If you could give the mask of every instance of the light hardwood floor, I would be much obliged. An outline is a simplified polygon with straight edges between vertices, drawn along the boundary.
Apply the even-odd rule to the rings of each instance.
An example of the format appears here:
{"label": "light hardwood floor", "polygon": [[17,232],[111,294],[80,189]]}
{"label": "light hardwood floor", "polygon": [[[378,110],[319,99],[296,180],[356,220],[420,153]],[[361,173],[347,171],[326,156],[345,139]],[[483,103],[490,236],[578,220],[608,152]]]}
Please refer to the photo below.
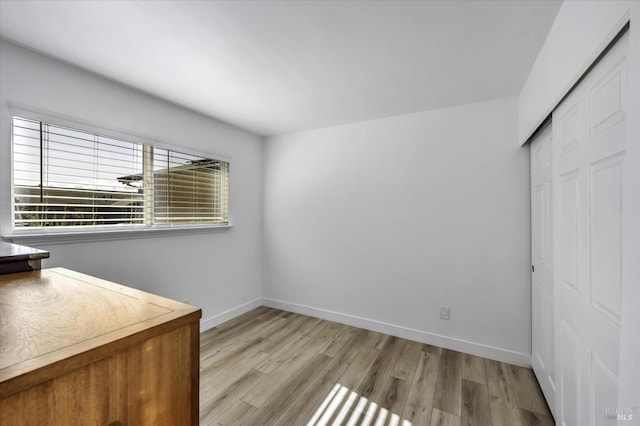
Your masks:
{"label": "light hardwood floor", "polygon": [[261,307],[201,334],[200,425],[368,425],[428,426],[467,425],[491,426],[550,425],[554,424],[532,370],[336,323],[265,307]]}

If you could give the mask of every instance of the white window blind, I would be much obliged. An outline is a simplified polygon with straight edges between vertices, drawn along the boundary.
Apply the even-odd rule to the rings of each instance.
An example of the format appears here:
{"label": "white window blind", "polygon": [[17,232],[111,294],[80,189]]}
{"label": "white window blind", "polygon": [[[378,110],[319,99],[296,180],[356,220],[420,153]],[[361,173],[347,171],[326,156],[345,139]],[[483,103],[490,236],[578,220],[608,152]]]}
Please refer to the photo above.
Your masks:
{"label": "white window blind", "polygon": [[225,222],[228,215],[228,188],[229,164],[225,162],[186,154],[164,149],[154,149],[153,155],[154,179],[154,223],[190,223]]}
{"label": "white window blind", "polygon": [[229,224],[229,162],[184,153],[71,128],[42,121],[13,117],[13,177],[14,229],[74,227],[82,229],[122,226],[138,228],[160,225]]}

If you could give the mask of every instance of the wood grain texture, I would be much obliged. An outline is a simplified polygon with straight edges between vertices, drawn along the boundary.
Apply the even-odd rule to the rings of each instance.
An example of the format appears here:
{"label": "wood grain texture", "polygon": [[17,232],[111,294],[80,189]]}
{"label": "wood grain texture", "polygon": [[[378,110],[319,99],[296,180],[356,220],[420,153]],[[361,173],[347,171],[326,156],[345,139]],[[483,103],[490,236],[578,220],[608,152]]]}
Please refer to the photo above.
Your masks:
{"label": "wood grain texture", "polygon": [[438,347],[427,344],[423,344],[422,347],[422,351],[425,352],[430,353],[434,355],[438,355],[438,356],[442,355],[443,348]]}
{"label": "wood grain texture", "polygon": [[199,320],[201,311],[188,305],[61,268],[0,276],[0,345],[2,349],[0,375],[0,424],[106,424],[117,421],[133,424],[197,424],[199,407]]}
{"label": "wood grain texture", "polygon": [[191,306],[62,268],[44,270],[5,275],[0,276],[0,339],[0,398],[70,372],[110,355],[131,345],[197,320],[201,317],[201,311]]}
{"label": "wood grain texture", "polygon": [[190,351],[188,355],[190,356],[190,393],[191,397],[190,406],[190,416],[192,423],[196,423],[196,419],[199,419],[199,390],[200,370],[199,366],[200,352],[200,326],[199,321],[188,326],[190,330],[190,340],[188,344],[190,347]]}
{"label": "wood grain texture", "polygon": [[430,422],[436,390],[440,359],[440,356],[426,352],[422,352],[421,357],[417,366],[412,384],[403,413],[403,417],[413,425],[428,425]]}
{"label": "wood grain texture", "polygon": [[543,415],[529,411],[521,408],[517,410],[519,415],[518,419],[519,423],[523,426],[554,426],[555,422],[551,416]]}
{"label": "wood grain texture", "polygon": [[257,411],[242,424],[249,425],[270,425],[279,424],[278,420],[286,411],[291,401],[296,399],[316,376],[320,373],[329,361],[329,357],[325,355],[318,353],[303,367],[297,371],[272,395],[264,402]]}
{"label": "wood grain texture", "polygon": [[28,425],[63,424],[68,425],[107,424],[117,421],[123,424],[152,424],[157,425],[198,424],[198,417],[192,418],[192,401],[197,402],[197,389],[192,389],[191,373],[192,369],[191,347],[192,331],[190,327],[185,326],[135,345],[126,350],[69,373],[14,394],[0,401],[0,424],[16,426]]}
{"label": "wood grain texture", "polygon": [[421,356],[422,350],[422,344],[404,339],[401,342],[400,351],[394,366],[391,372],[391,376],[410,382],[413,378],[417,364]]}
{"label": "wood grain texture", "polygon": [[[217,396],[224,392],[246,374],[254,369],[255,366],[266,359],[269,355],[268,353],[256,351],[239,360],[234,360],[220,369],[214,372],[202,371],[201,376],[200,393],[201,401],[208,401],[215,400]],[[247,391],[254,389],[251,386]]]}
{"label": "wood grain texture", "polygon": [[292,374],[302,368],[316,356],[320,347],[322,347],[322,342],[312,342],[307,346],[306,350],[297,352],[274,372],[269,374],[267,378],[245,394],[241,399],[246,402],[258,408],[268,399],[272,396],[272,393],[286,382]]}
{"label": "wood grain texture", "polygon": [[473,381],[477,383],[486,384],[486,377],[485,370],[484,359],[480,357],[468,354],[464,354],[463,361],[463,379]]}
{"label": "wood grain texture", "polygon": [[492,421],[493,426],[508,426],[517,425],[521,424],[520,415],[518,408],[501,402],[490,398],[490,406]]}
{"label": "wood grain texture", "polygon": [[462,387],[463,354],[459,352],[445,349],[442,353],[441,357],[438,381],[434,404],[434,408],[459,416],[461,415]]}
{"label": "wood grain texture", "polygon": [[305,345],[311,341],[310,337],[298,332],[292,332],[289,336],[281,341],[279,345],[279,349],[275,351],[269,358],[257,366],[256,369],[265,373],[269,374],[276,370],[283,363],[293,356],[296,353]]}
{"label": "wood grain texture", "polygon": [[206,375],[211,375],[216,371],[238,363],[239,361],[260,351],[267,351],[274,346],[272,342],[260,337],[254,337],[247,339],[237,339],[236,344],[225,345],[224,349],[211,354],[201,359],[200,366],[201,371],[206,373]]}
{"label": "wood grain texture", "polygon": [[387,342],[392,336],[385,334],[369,330],[365,330],[366,336],[365,341],[365,345],[371,348],[378,349],[378,350],[383,348]]}
{"label": "wood grain texture", "polygon": [[360,352],[346,370],[340,377],[339,384],[351,390],[356,390],[366,377],[371,368],[371,367],[378,357],[379,353],[378,351],[365,351]]}
{"label": "wood grain texture", "polygon": [[[230,325],[224,324],[203,334],[203,364],[201,386],[201,424],[348,425],[396,425],[403,426],[454,425],[513,426],[546,425],[550,414],[532,412],[518,403],[531,407],[531,397],[524,391],[541,392],[530,380],[525,370],[511,370],[511,366],[503,363],[344,325],[275,310],[258,309]],[[224,348],[217,347],[210,342],[219,342]],[[217,332],[224,334],[224,339],[216,337]]]}
{"label": "wood grain texture", "polygon": [[364,343],[367,336],[366,331],[361,329],[352,335],[351,339],[345,342],[344,343],[342,348],[333,356],[332,360],[327,367],[328,370],[341,374],[346,370],[356,357],[363,349]]}
{"label": "wood grain texture", "polygon": [[254,369],[251,369],[243,375],[228,385],[220,387],[218,392],[205,400],[200,409],[200,421],[204,424],[215,424],[215,421],[220,417],[247,392],[260,382],[265,379],[267,375]]}
{"label": "wood grain texture", "polygon": [[335,338],[331,339],[320,352],[330,357],[335,357],[340,350],[344,347],[346,343],[350,341],[358,330],[357,328],[345,325],[342,325],[342,328],[338,332]]}
{"label": "wood grain texture", "polygon": [[543,397],[537,381],[532,370],[512,365],[508,365],[508,370],[511,376],[511,380],[517,402],[518,407],[542,415],[547,415],[549,411],[547,404]]}
{"label": "wood grain texture", "polygon": [[462,380],[462,409],[461,424],[467,426],[479,426],[488,425],[492,423],[487,387],[477,382],[466,380]]}
{"label": "wood grain texture", "polygon": [[257,409],[254,407],[238,399],[230,408],[224,412],[224,414],[213,421],[201,421],[200,426],[206,426],[219,425],[221,426],[242,424],[254,414]]}
{"label": "wood grain texture", "polygon": [[287,408],[278,420],[279,423],[285,425],[304,424],[311,419],[326,397],[339,380],[339,375],[330,371],[325,369],[320,372],[311,382],[307,388]]}
{"label": "wood grain texture", "polygon": [[430,426],[461,426],[461,421],[460,417],[434,408],[431,420]]}
{"label": "wood grain texture", "polygon": [[371,401],[379,401],[382,396],[384,389],[384,384],[389,378],[404,344],[404,340],[396,337],[392,337],[387,340],[385,345],[380,351],[376,359],[370,368],[361,384],[358,388],[357,393]]}
{"label": "wood grain texture", "polygon": [[493,424],[497,426],[506,426],[519,424],[519,416],[517,403],[510,376],[507,365],[497,361],[485,359],[485,364],[487,384],[489,394],[491,411]]}
{"label": "wood grain texture", "polygon": [[385,385],[380,406],[393,414],[397,415],[403,411],[409,391],[409,384],[407,381],[391,376],[390,376]]}

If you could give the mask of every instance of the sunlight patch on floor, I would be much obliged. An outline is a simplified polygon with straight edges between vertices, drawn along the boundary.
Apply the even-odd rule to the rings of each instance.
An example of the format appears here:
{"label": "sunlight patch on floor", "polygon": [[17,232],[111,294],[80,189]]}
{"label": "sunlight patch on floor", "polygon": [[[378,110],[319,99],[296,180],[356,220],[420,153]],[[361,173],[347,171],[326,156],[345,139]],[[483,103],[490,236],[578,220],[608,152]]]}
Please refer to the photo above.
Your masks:
{"label": "sunlight patch on floor", "polygon": [[[391,413],[386,409],[382,407],[378,410],[378,404],[368,401],[368,399],[362,396],[358,399],[359,394],[337,383],[329,392],[306,425],[308,426],[342,425],[349,414],[351,414],[346,426],[382,426],[386,425],[393,426],[412,426],[412,422],[402,419],[397,413]],[[352,411],[351,408],[357,399],[358,402]]]}

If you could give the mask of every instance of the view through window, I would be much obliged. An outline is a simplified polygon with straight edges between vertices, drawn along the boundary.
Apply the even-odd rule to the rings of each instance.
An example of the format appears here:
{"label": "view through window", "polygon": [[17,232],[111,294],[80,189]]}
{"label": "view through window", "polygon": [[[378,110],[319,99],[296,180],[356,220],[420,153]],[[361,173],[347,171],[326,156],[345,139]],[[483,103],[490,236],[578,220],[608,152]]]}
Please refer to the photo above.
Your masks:
{"label": "view through window", "polygon": [[229,162],[185,153],[71,128],[42,121],[13,117],[13,179],[14,229],[77,227],[85,230],[89,227],[104,227],[125,226],[139,228],[161,225],[229,224]]}

